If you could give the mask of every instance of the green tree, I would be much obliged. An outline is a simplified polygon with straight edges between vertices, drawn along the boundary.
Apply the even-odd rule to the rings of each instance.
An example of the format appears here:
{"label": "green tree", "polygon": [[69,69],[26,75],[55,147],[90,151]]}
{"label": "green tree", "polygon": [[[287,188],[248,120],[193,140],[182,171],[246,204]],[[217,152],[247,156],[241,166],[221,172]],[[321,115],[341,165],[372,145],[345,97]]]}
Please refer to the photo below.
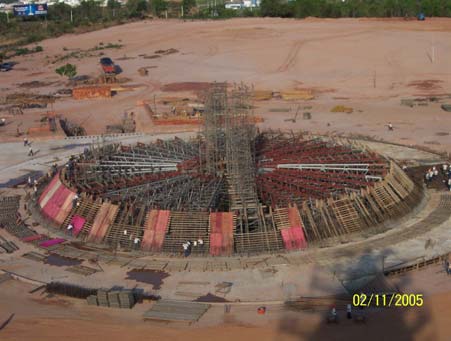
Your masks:
{"label": "green tree", "polygon": [[151,5],[152,3],[152,11],[154,14],[154,15],[158,16],[162,15],[162,13],[168,9],[168,2],[164,0],[152,0]]}
{"label": "green tree", "polygon": [[192,9],[196,7],[196,0],[183,0],[182,3],[183,8],[184,12],[184,15],[188,15],[191,11]]}
{"label": "green tree", "polygon": [[128,0],[126,4],[127,9],[129,14],[129,17],[139,17],[143,15],[148,9],[148,4],[146,0]]}
{"label": "green tree", "polygon": [[75,77],[77,73],[77,70],[75,65],[71,64],[68,63],[68,64],[62,66],[56,69],[55,68],[55,72],[61,76],[67,76],[69,79]]}
{"label": "green tree", "polygon": [[294,7],[293,2],[288,2],[284,0],[262,0],[260,7],[260,12],[262,16],[279,17],[290,17],[294,16]]}

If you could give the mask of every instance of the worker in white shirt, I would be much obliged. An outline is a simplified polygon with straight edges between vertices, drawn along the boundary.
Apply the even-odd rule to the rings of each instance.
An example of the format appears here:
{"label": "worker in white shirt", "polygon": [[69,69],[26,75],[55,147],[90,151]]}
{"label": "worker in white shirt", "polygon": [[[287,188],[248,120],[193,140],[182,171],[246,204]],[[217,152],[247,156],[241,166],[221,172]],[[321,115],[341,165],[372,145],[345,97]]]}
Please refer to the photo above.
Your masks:
{"label": "worker in white shirt", "polygon": [[70,234],[72,233],[73,225],[70,223],[67,227],[67,233]]}
{"label": "worker in white shirt", "polygon": [[185,243],[182,244],[184,255],[186,257],[188,256],[188,252],[189,244]]}
{"label": "worker in white shirt", "polygon": [[433,170],[433,174],[434,176],[438,176],[438,170],[434,165]]}
{"label": "worker in white shirt", "polygon": [[137,237],[135,237],[134,240],[134,246],[135,250],[137,250],[139,246],[140,239]]}

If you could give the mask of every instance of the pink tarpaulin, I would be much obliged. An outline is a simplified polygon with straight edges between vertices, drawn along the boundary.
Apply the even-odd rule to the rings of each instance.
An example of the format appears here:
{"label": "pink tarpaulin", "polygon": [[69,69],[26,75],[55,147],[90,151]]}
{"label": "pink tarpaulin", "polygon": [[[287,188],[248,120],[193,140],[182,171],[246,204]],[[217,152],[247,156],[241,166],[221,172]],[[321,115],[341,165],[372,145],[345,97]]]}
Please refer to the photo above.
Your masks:
{"label": "pink tarpaulin", "polygon": [[[42,208],[42,212],[49,218],[54,221],[58,223],[62,223],[69,213],[71,208],[70,203],[71,199],[68,199],[76,194],[71,191],[65,187],[61,185],[56,191],[53,195],[48,201],[46,205]],[[69,206],[67,203],[69,200]]]}
{"label": "pink tarpaulin", "polygon": [[75,236],[79,236],[78,235],[81,231],[86,221],[86,219],[78,215],[74,215],[71,220],[71,223],[73,226],[72,234]]}
{"label": "pink tarpaulin", "polygon": [[60,185],[59,174],[59,172],[58,172],[44,190],[40,197],[38,201],[41,207],[45,206],[45,205],[47,202],[48,198],[46,198],[50,191],[55,188],[55,187]]}
{"label": "pink tarpaulin", "polygon": [[37,235],[33,235],[28,237],[25,237],[21,239],[24,242],[30,242],[38,240],[43,238],[44,236],[45,235],[38,234]]}
{"label": "pink tarpaulin", "polygon": [[65,239],[61,238],[55,238],[53,239],[47,240],[39,244],[40,247],[48,247],[62,243],[66,241]]}

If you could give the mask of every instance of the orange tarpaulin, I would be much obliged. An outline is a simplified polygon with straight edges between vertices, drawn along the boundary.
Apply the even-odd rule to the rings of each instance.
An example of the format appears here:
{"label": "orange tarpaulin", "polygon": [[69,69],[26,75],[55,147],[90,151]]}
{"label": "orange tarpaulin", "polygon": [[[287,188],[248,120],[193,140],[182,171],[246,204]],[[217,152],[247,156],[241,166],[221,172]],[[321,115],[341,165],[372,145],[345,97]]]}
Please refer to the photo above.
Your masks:
{"label": "orange tarpaulin", "polygon": [[219,212],[215,213],[210,213],[210,254],[215,256],[224,255],[228,255],[232,254],[233,250],[233,213],[229,212]]}
{"label": "orange tarpaulin", "polygon": [[146,226],[144,233],[143,238],[141,245],[142,250],[151,251],[161,251],[163,244],[164,239],[169,223],[170,211],[166,210],[151,210],[148,215]]}

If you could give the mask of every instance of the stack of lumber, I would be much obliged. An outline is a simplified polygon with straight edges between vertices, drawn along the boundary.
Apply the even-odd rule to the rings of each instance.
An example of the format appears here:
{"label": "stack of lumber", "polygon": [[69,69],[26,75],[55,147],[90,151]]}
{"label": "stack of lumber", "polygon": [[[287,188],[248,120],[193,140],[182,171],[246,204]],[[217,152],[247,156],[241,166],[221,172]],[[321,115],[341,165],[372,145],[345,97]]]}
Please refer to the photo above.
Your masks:
{"label": "stack of lumber", "polygon": [[97,298],[99,306],[109,307],[108,298],[108,290],[100,289],[97,293]]}
{"label": "stack of lumber", "polygon": [[209,309],[210,305],[201,303],[166,300],[160,300],[155,303],[150,310],[147,311],[144,315],[144,319],[149,320],[174,321],[180,321],[191,322],[198,321],[205,312]]}
{"label": "stack of lumber", "polygon": [[257,90],[253,92],[253,99],[259,101],[268,100],[272,99],[273,95],[272,91],[261,90]]}
{"label": "stack of lumber", "polygon": [[93,86],[89,87],[82,87],[74,88],[72,92],[72,94],[73,98],[78,99],[94,98],[103,97],[111,97],[111,88],[108,86]]}
{"label": "stack of lumber", "polygon": [[114,291],[109,291],[107,297],[108,295],[108,301],[109,307],[118,308],[120,308],[119,293],[119,291],[117,290],[112,290]]}
{"label": "stack of lumber", "polygon": [[284,91],[280,92],[280,96],[281,96],[283,100],[310,100],[315,98],[311,90],[293,90],[291,91]]}
{"label": "stack of lumber", "polygon": [[344,106],[342,105],[337,105],[331,109],[331,112],[336,112],[347,113],[351,113],[353,112],[353,108]]}
{"label": "stack of lumber", "polygon": [[130,309],[134,306],[136,302],[132,290],[128,289],[112,290],[100,289],[97,291],[97,295],[91,295],[87,297],[87,301],[88,305],[92,305],[108,307],[126,309]]}
{"label": "stack of lumber", "polygon": [[88,305],[92,305],[97,306],[99,305],[97,296],[95,295],[91,295],[87,297],[87,301]]}

